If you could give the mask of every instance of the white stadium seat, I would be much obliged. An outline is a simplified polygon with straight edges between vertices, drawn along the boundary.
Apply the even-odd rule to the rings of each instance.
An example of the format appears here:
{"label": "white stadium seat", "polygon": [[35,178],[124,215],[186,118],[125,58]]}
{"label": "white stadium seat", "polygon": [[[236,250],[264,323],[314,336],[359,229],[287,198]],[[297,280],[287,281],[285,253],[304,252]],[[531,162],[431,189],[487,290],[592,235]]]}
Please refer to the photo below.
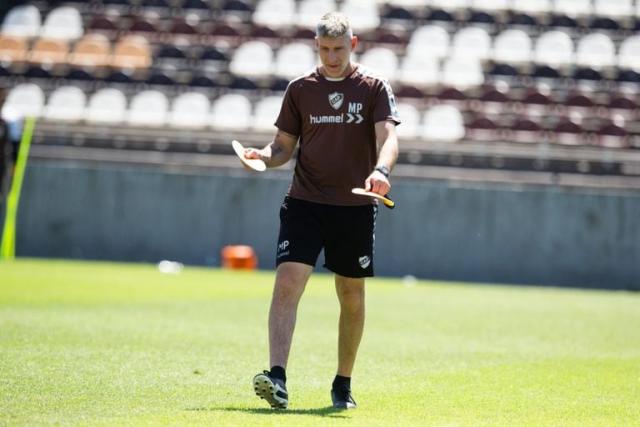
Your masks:
{"label": "white stadium seat", "polygon": [[202,93],[194,92],[186,92],[178,96],[173,100],[171,110],[168,117],[168,124],[173,127],[186,128],[205,128],[209,123],[209,114],[211,106],[208,97]]}
{"label": "white stadium seat", "polygon": [[576,63],[582,66],[586,66],[598,69],[604,67],[614,66],[617,60],[616,56],[614,43],[607,35],[600,33],[592,33],[583,37],[578,43],[576,54]]}
{"label": "white stadium seat", "polygon": [[399,71],[399,80],[404,83],[420,86],[432,86],[438,84],[440,81],[440,74],[439,61],[437,58],[414,55],[412,56],[407,56],[403,59],[401,67]]}
{"label": "white stadium seat", "polygon": [[85,92],[75,86],[63,86],[58,88],[50,95],[44,111],[43,117],[49,120],[77,122],[83,120],[85,114],[86,98]]}
{"label": "white stadium seat", "polygon": [[429,0],[423,3],[427,3],[428,6],[441,9],[453,11],[458,10],[462,10],[468,8],[471,0]]}
{"label": "white stadium seat", "polygon": [[389,49],[381,47],[376,47],[368,50],[360,57],[360,63],[374,72],[390,80],[394,80],[398,69],[398,59],[395,53]]}
{"label": "white stadium seat", "polygon": [[471,7],[478,10],[497,11],[501,11],[509,9],[511,5],[511,0],[471,0]]}
{"label": "white stadium seat", "polygon": [[553,30],[542,34],[537,40],[535,48],[534,58],[537,63],[544,64],[551,66],[561,66],[573,63],[574,59],[574,47],[571,38],[564,32]]}
{"label": "white stadium seat", "polygon": [[270,46],[264,42],[260,41],[248,41],[239,46],[235,51],[229,66],[232,73],[239,76],[256,77],[261,77],[271,75],[273,70],[273,52]]}
{"label": "white stadium seat", "polygon": [[39,11],[35,5],[24,5],[12,8],[5,18],[2,24],[2,33],[6,35],[29,38],[39,37],[41,27],[41,16]]}
{"label": "white stadium seat", "polygon": [[401,125],[397,126],[396,129],[397,135],[401,138],[416,138],[420,133],[420,124],[421,114],[415,106],[409,103],[404,102],[400,102],[397,106],[402,121]]}
{"label": "white stadium seat", "polygon": [[225,94],[213,102],[211,118],[211,126],[215,128],[232,129],[249,129],[252,119],[251,110],[251,104],[245,95],[238,94]]}
{"label": "white stadium seat", "polygon": [[317,65],[316,55],[312,47],[307,44],[300,42],[292,42],[281,47],[276,54],[275,67],[275,74],[280,77],[291,79],[298,77],[311,70]]}
{"label": "white stadium seat", "polygon": [[45,97],[41,88],[33,83],[23,83],[12,88],[9,92],[4,103],[2,110],[2,117],[7,121],[13,121],[21,119],[25,117],[40,117],[44,107]]}
{"label": "white stadium seat", "polygon": [[288,27],[295,24],[295,19],[296,15],[295,10],[295,4],[294,0],[261,0],[258,3],[252,17],[254,23],[271,28],[277,28]]}
{"label": "white stadium seat", "polygon": [[445,85],[454,87],[462,90],[471,87],[479,86],[484,83],[484,76],[481,64],[477,59],[457,57],[453,57],[446,60],[443,64],[441,82]]}
{"label": "white stadium seat", "polygon": [[296,25],[307,28],[313,28],[314,30],[319,20],[324,13],[332,12],[338,10],[334,0],[302,0],[299,5],[299,6],[295,21]]}
{"label": "white stadium seat", "polygon": [[628,17],[633,15],[633,0],[595,0],[594,5],[594,12],[596,15],[614,18],[619,18]]}
{"label": "white stadium seat", "polygon": [[640,35],[634,35],[626,39],[621,43],[618,58],[618,65],[622,68],[631,69],[640,72]]}
{"label": "white stadium seat", "polygon": [[441,27],[433,25],[426,25],[416,29],[412,34],[411,38],[407,46],[407,54],[413,56],[413,55],[428,56],[439,58],[447,56],[449,52],[450,37],[446,30]]}
{"label": "white stadium seat", "polygon": [[92,123],[101,123],[116,124],[124,122],[125,118],[127,103],[126,97],[120,90],[113,88],[106,88],[100,90],[91,96],[85,115],[85,121]]}
{"label": "white stadium seat", "polygon": [[69,6],[61,6],[51,11],[46,17],[43,25],[41,29],[41,37],[69,40],[75,40],[80,38],[84,33],[83,23],[82,18],[78,10]]}
{"label": "white stadium seat", "polygon": [[454,56],[468,58],[474,58],[482,60],[489,58],[491,53],[491,38],[485,29],[478,27],[467,27],[458,31],[454,36],[452,42],[451,56]]}
{"label": "white stadium seat", "polygon": [[279,114],[282,103],[282,96],[268,96],[263,98],[256,103],[253,121],[253,129],[260,131],[270,131],[274,130],[274,124]]}
{"label": "white stadium seat", "polygon": [[435,106],[426,111],[424,114],[421,136],[424,139],[434,141],[456,141],[462,139],[465,134],[464,121],[461,113],[456,107],[449,105]]}
{"label": "white stadium seat", "polygon": [[378,7],[376,3],[368,0],[345,0],[342,4],[340,11],[348,16],[352,27],[355,34],[374,30],[378,28],[380,24],[380,19]]}
{"label": "white stadium seat", "polygon": [[132,125],[139,126],[158,127],[166,125],[169,104],[168,99],[162,92],[155,90],[148,90],[133,95],[127,117],[127,122]]}
{"label": "white stadium seat", "polygon": [[562,14],[566,15],[570,17],[576,17],[587,16],[591,15],[593,9],[591,0],[554,0],[554,12],[558,14]]}
{"label": "white stadium seat", "polygon": [[513,0],[511,7],[514,11],[526,13],[539,14],[551,12],[553,8],[551,0]]}
{"label": "white stadium seat", "polygon": [[508,29],[497,35],[494,40],[493,54],[493,58],[496,62],[511,63],[523,63],[531,61],[532,57],[532,41],[527,33],[518,29]]}

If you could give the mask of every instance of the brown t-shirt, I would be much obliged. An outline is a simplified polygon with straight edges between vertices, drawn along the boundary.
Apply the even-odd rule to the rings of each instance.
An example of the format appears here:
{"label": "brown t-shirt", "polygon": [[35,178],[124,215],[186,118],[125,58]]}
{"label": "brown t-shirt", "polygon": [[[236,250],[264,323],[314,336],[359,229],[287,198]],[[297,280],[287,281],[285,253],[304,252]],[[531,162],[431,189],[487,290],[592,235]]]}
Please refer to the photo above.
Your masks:
{"label": "brown t-shirt", "polygon": [[289,134],[299,136],[299,151],[289,195],[295,198],[325,204],[349,206],[368,204],[368,199],[350,193],[352,188],[364,186],[365,179],[372,173],[377,160],[377,153],[374,123],[389,120],[399,124],[399,117],[391,87],[386,80],[372,73],[359,64],[353,72],[340,81],[328,80],[316,70],[291,82],[286,91],[280,113],[275,123],[276,127]]}

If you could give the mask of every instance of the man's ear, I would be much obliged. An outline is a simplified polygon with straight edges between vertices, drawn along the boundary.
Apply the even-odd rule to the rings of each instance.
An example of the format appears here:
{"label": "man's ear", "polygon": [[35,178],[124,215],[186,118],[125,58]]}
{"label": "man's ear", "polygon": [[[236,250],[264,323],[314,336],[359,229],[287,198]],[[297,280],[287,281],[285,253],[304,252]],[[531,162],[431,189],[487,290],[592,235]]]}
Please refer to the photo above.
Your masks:
{"label": "man's ear", "polygon": [[358,44],[358,40],[357,36],[352,36],[351,41],[351,50],[354,52]]}

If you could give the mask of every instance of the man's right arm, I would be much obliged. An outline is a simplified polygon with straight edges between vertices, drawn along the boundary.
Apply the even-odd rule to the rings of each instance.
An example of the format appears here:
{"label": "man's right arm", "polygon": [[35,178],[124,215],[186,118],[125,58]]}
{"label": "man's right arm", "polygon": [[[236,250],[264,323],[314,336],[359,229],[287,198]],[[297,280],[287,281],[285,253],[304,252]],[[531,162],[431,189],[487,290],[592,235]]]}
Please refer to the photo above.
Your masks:
{"label": "man's right arm", "polygon": [[271,168],[281,166],[290,160],[294,152],[299,136],[291,135],[279,129],[278,130],[272,142],[262,149],[247,148],[245,151],[245,157],[249,159],[262,159],[265,163],[267,167]]}

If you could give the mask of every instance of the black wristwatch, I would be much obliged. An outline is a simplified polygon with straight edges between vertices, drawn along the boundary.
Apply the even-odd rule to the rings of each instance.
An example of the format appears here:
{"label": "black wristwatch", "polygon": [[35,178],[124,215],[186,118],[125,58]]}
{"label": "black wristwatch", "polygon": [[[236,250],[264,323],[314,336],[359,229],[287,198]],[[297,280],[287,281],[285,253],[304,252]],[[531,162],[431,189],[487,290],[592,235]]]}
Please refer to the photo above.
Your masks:
{"label": "black wristwatch", "polygon": [[389,169],[385,166],[377,166],[373,169],[383,174],[386,178],[389,178]]}

